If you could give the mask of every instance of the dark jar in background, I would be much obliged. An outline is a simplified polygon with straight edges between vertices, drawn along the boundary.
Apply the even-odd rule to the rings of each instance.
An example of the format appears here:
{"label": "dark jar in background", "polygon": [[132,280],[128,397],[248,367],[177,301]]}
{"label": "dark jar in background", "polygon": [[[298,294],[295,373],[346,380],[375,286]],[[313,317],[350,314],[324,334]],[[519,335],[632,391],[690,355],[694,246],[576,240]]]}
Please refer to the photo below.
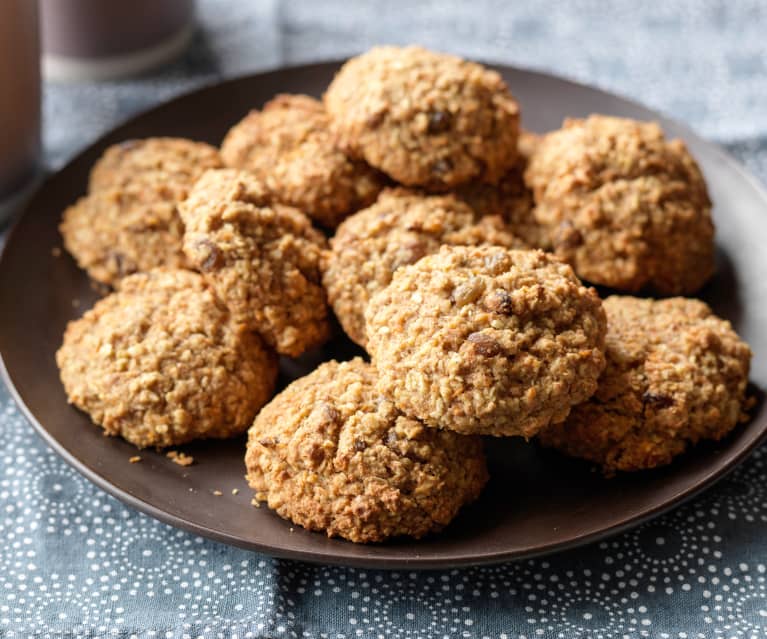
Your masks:
{"label": "dark jar in background", "polygon": [[32,187],[39,173],[41,146],[41,110],[40,51],[37,2],[29,0],[0,0],[0,85],[2,92],[0,103],[0,227],[19,206]]}
{"label": "dark jar in background", "polygon": [[43,47],[43,71],[46,79],[70,82],[114,79],[136,74],[169,61],[179,55],[187,46],[193,33],[195,8],[192,0],[40,0]]}

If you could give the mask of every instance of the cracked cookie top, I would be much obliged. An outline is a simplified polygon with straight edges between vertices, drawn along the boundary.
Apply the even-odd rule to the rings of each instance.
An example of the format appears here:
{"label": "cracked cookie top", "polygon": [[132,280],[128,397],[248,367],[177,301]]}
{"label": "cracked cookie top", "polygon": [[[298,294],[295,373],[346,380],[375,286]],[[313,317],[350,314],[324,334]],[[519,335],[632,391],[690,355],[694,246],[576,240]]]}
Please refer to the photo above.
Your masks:
{"label": "cracked cookie top", "polygon": [[230,167],[244,169],[254,173],[274,194],[277,201],[299,208],[324,227],[334,228],[348,215],[372,203],[382,186],[382,176],[362,161],[351,159],[335,145],[329,126],[329,119],[322,102],[305,95],[279,95],[266,104],[261,111],[254,110],[230,130],[222,144],[221,153],[225,163]]}
{"label": "cracked cookie top", "polygon": [[554,252],[573,266],[578,275],[587,281],[626,291],[650,290],[665,295],[696,292],[712,274],[714,267],[714,228],[710,213],[711,205],[701,172],[681,140],[667,140],[657,124],[592,114],[586,120],[566,119],[562,129],[545,135],[531,156],[525,176],[534,193],[536,221],[546,230]]}
{"label": "cracked cookie top", "polygon": [[495,181],[515,162],[518,130],[519,108],[500,75],[482,66],[451,55],[435,53],[415,46],[403,47],[386,46],[375,48],[348,61],[339,71],[325,93],[324,100],[340,145],[351,154],[362,158],[403,185],[445,190],[474,178]]}
{"label": "cracked cookie top", "polygon": [[510,250],[493,246],[467,247],[447,247],[397,271],[389,285],[371,299],[366,312],[368,349],[380,375],[378,389],[407,414],[423,419],[428,425],[467,433],[533,436],[544,426],[564,420],[572,406],[588,398],[596,388],[596,381],[604,366],[605,315],[597,292],[582,285],[568,265],[541,251]]}
{"label": "cracked cookie top", "polygon": [[462,505],[477,498],[488,477],[480,439],[432,429],[398,411],[393,403],[380,396],[375,388],[376,373],[372,366],[357,358],[347,362],[326,361],[310,374],[293,382],[261,411],[250,430],[246,456],[247,478],[258,500],[266,501],[279,515],[311,530],[323,530],[330,536],[340,536],[355,542],[376,542],[403,535],[419,538],[450,523]]}

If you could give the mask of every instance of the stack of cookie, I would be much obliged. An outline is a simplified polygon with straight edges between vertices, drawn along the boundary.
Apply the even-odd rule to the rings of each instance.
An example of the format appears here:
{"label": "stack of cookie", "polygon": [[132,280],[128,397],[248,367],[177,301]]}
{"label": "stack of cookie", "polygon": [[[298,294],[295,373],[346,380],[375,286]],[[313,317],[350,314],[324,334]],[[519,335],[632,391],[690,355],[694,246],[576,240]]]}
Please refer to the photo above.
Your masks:
{"label": "stack of cookie", "polygon": [[[69,399],[111,434],[119,434],[138,446],[166,447],[205,437],[230,437],[250,427],[246,455],[247,477],[258,499],[298,525],[360,543],[433,533],[447,525],[463,505],[477,498],[488,478],[481,436],[524,437],[596,463],[608,474],[663,465],[701,438],[720,439],[742,417],[751,350],[704,302],[677,297],[658,301],[615,295],[603,299],[581,280],[623,293],[694,294],[714,272],[714,233],[705,181],[682,141],[667,141],[657,125],[595,115],[540,137],[519,130],[520,109],[500,75],[477,64],[414,47],[379,47],[344,64],[320,101],[306,96],[279,96],[232,127],[218,151],[186,140],[157,139],[114,146],[93,169],[90,194],[66,211],[61,228],[68,249],[93,278],[116,289],[67,329],[57,360]],[[345,333],[369,353],[370,361],[326,362],[273,397],[277,356],[295,357],[322,344],[332,332],[331,308]]]}

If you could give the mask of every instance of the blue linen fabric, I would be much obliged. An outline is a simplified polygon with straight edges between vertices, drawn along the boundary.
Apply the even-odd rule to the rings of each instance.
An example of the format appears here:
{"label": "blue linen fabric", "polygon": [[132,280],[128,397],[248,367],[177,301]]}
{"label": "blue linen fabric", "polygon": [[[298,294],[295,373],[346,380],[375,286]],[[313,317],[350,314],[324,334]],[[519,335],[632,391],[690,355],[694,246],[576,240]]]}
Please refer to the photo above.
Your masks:
{"label": "blue linen fabric", "polygon": [[[756,637],[767,636],[767,448],[758,451],[732,475],[691,503],[623,535],[569,553],[489,567],[427,572],[392,572],[316,566],[279,560],[214,543],[167,526],[126,507],[88,483],[47,449],[22,417],[4,388],[0,388],[0,627],[0,637],[241,638],[466,637],[480,639],[657,637],[661,638]],[[639,3],[634,0],[505,2],[351,2],[199,0],[200,30],[186,56],[167,68],[123,82],[45,86],[46,159],[51,169],[60,166],[86,143],[128,115],[192,87],[237,73],[352,54],[379,42],[417,43],[474,57],[551,71],[633,97],[688,123],[705,136],[723,144],[763,180],[767,179],[767,7],[762,0],[677,0],[664,3]]]}

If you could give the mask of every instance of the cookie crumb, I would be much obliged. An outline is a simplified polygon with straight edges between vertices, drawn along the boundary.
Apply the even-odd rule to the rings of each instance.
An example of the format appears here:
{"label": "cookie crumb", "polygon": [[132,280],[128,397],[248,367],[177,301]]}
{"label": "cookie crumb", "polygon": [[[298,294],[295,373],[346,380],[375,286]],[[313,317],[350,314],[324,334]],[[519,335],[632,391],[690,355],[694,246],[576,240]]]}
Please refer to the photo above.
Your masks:
{"label": "cookie crumb", "polygon": [[235,488],[231,490],[232,495],[237,495],[239,493],[239,489]]}
{"label": "cookie crumb", "polygon": [[138,463],[142,461],[142,459],[140,456],[136,455],[129,458],[129,462],[132,464]]}
{"label": "cookie crumb", "polygon": [[260,508],[260,502],[255,498],[254,497],[251,501],[251,505],[257,508]]}
{"label": "cookie crumb", "polygon": [[221,496],[223,495],[222,491],[218,490],[214,490],[213,493],[214,496]]}
{"label": "cookie crumb", "polygon": [[194,458],[191,456],[179,451],[172,450],[167,453],[166,456],[178,465],[186,467],[192,465],[194,462]]}
{"label": "cookie crumb", "polygon": [[62,253],[62,252],[61,248],[57,246],[58,247],[53,247],[51,251],[51,255],[56,258],[57,258],[61,257]]}
{"label": "cookie crumb", "polygon": [[74,298],[73,300],[72,298],[71,304],[73,308],[76,308],[80,306],[80,301],[78,298]]}

